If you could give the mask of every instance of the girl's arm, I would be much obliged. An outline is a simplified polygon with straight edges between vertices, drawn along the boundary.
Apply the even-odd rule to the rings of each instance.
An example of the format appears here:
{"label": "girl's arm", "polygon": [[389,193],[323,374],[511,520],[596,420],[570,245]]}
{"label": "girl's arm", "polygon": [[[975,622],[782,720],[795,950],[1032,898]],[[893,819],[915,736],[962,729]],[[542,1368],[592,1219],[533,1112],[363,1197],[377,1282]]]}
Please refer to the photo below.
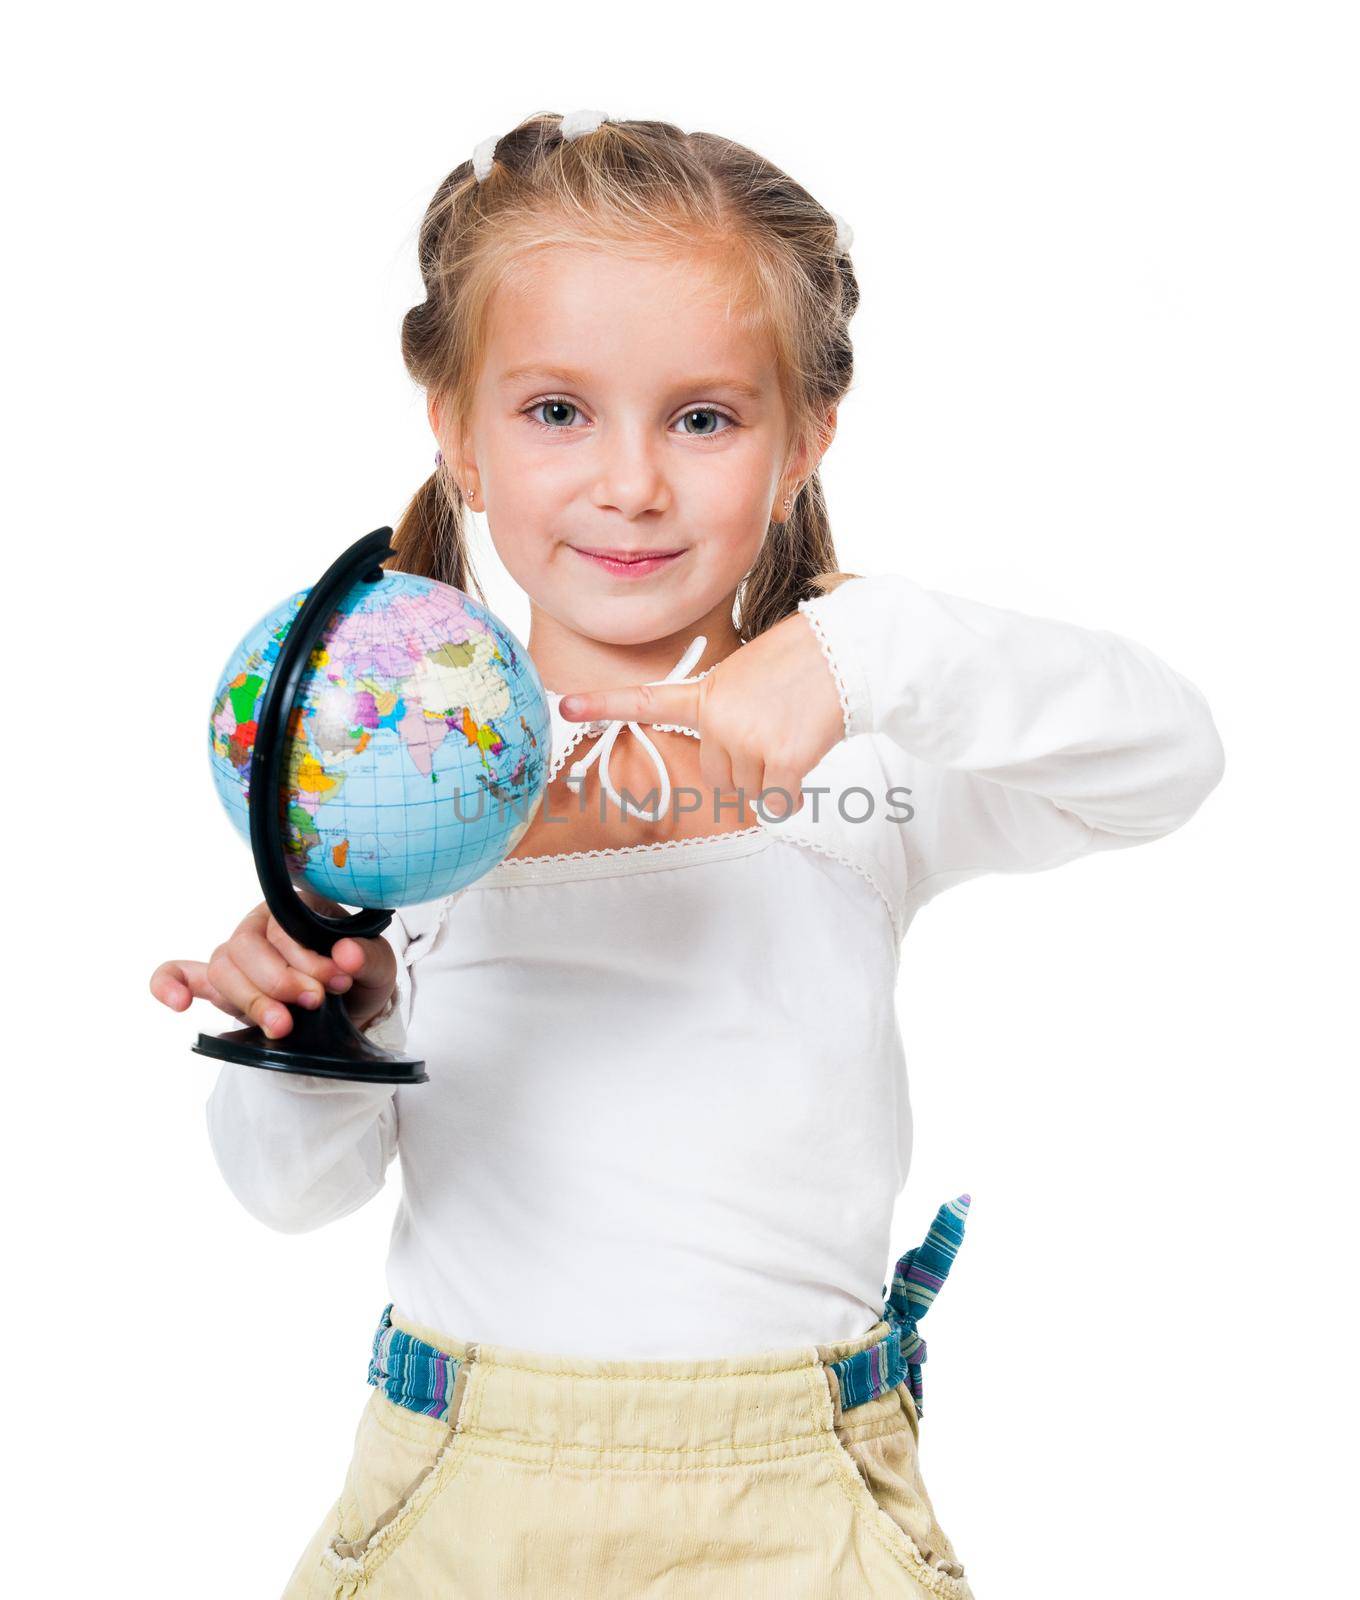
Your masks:
{"label": "girl's arm", "polygon": [[924,587],[899,574],[850,579],[798,607],[812,625],[837,687],[846,735],[882,733],[913,758],[906,768],[916,815],[898,826],[910,860],[913,901],[920,904],[951,883],[987,871],[1038,871],[1092,850],[1120,847],[1164,836],[1189,820],[1225,770],[1223,746],[1202,692],[1148,649],[1120,635],[988,605]]}
{"label": "girl's arm", "polygon": [[[230,1190],[251,1215],[277,1231],[293,1233],[316,1229],[357,1209],[379,1191],[397,1146],[397,1114],[394,1087],[290,1074],[224,1062],[206,1107],[209,1138],[217,1164]],[[387,1008],[363,1030],[378,1046],[398,1052],[403,1048],[412,992],[408,955],[412,932],[398,912],[382,937],[392,944],[397,958],[396,987]]]}

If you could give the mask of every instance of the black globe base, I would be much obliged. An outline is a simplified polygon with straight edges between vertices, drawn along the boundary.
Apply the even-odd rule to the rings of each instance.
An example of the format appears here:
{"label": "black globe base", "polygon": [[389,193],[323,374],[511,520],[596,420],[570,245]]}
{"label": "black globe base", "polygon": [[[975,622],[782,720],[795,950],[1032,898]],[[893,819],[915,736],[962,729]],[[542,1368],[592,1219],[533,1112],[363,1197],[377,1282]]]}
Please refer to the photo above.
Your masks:
{"label": "black globe base", "polygon": [[429,1081],[423,1061],[381,1050],[353,1025],[342,997],[328,993],[322,1006],[313,1012],[299,1006],[288,1006],[293,1022],[289,1034],[273,1039],[257,1026],[242,1027],[218,1035],[201,1033],[192,1049],[197,1053],[228,1062],[306,1075],[399,1086]]}

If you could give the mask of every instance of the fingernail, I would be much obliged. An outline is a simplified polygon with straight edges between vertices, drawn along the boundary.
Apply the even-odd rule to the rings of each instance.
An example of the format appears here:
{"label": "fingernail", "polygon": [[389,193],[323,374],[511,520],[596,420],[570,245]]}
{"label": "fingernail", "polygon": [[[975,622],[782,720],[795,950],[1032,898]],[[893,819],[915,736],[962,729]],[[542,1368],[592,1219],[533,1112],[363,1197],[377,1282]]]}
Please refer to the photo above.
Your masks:
{"label": "fingernail", "polygon": [[321,1003],[321,996],[316,990],[307,989],[300,994],[298,1003],[308,1009],[317,1009]]}
{"label": "fingernail", "polygon": [[266,1014],[266,1031],[275,1032],[281,1030],[288,1020],[287,1013],[277,1008],[271,1008]]}
{"label": "fingernail", "polygon": [[583,711],[585,703],[584,696],[568,695],[560,700],[560,710],[567,715],[575,715]]}
{"label": "fingernail", "polygon": [[341,994],[347,991],[353,981],[351,975],[341,974],[334,977],[329,981],[328,987],[332,993]]}

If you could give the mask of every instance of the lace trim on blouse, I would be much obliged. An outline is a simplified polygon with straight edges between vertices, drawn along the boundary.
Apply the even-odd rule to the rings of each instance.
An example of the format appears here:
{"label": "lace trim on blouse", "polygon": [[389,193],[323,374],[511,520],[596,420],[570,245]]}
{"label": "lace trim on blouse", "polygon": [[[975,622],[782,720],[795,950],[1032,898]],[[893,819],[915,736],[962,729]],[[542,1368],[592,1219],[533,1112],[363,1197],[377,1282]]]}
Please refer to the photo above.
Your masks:
{"label": "lace trim on blouse", "polygon": [[538,863],[572,861],[593,858],[660,852],[732,838],[749,837],[762,831],[762,825],[758,823],[738,829],[697,836],[652,841],[624,846],[591,848],[551,854],[506,857],[496,869],[528,867]]}
{"label": "lace trim on blouse", "polygon": [[852,738],[852,716],[848,693],[845,681],[818,616],[811,607],[812,603],[806,599],[799,602],[797,609],[806,618],[812,629],[833,678],[841,710],[845,737]]}

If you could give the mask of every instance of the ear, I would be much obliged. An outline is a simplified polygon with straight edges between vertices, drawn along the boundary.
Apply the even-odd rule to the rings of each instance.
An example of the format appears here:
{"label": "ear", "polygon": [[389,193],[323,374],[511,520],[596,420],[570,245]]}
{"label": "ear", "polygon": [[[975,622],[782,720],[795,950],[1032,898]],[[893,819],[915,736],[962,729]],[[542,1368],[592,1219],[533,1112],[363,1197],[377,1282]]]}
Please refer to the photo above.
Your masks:
{"label": "ear", "polygon": [[450,424],[447,433],[445,427],[446,407],[443,398],[429,393],[427,397],[427,415],[432,431],[448,465],[452,468],[456,478],[461,484],[475,481],[475,463],[465,455],[465,442],[461,429]]}
{"label": "ear", "polygon": [[815,469],[833,441],[837,427],[838,405],[832,405],[823,418],[818,431],[817,457],[811,470]]}
{"label": "ear", "polygon": [[833,405],[816,423],[811,438],[804,439],[789,461],[785,474],[787,489],[805,483],[817,469],[823,456],[834,438],[837,422],[837,406]]}

